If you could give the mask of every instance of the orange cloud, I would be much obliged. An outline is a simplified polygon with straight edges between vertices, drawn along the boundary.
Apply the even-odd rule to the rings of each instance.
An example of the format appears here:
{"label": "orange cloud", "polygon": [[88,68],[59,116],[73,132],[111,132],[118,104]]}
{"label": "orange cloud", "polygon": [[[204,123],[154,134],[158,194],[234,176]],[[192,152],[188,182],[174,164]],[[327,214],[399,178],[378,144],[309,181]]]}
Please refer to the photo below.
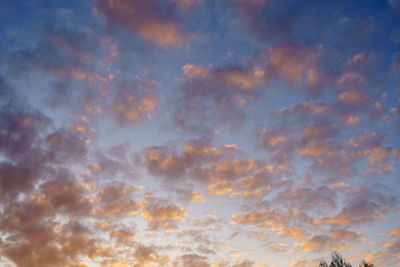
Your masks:
{"label": "orange cloud", "polygon": [[194,191],[190,191],[191,197],[191,202],[194,203],[204,203],[206,202],[206,198],[204,197],[205,196],[199,193]]}
{"label": "orange cloud", "polygon": [[351,105],[358,105],[364,103],[368,100],[368,96],[363,92],[358,90],[350,90],[339,94],[339,100],[343,102],[344,103]]}
{"label": "orange cloud", "polygon": [[298,154],[305,156],[316,157],[323,155],[326,153],[327,153],[330,151],[330,147],[327,145],[323,143],[319,142],[315,142],[311,141],[300,147],[296,150]]}
{"label": "orange cloud", "polygon": [[142,82],[139,77],[138,77],[133,84],[127,86],[123,86],[119,88],[112,104],[112,109],[115,115],[118,122],[124,124],[132,124],[140,122],[146,120],[152,120],[154,114],[158,105],[158,96],[153,93],[154,81],[147,81],[146,84],[142,84]]}
{"label": "orange cloud", "polygon": [[139,213],[141,209],[143,204],[139,201],[134,200],[131,194],[134,188],[127,187],[127,188],[120,186],[108,186],[100,190],[99,198],[96,201],[97,204],[96,215],[101,216],[130,216],[135,215]]}
{"label": "orange cloud", "polygon": [[203,3],[204,0],[171,0],[175,3],[184,11],[191,11],[196,8]]}
{"label": "orange cloud", "polygon": [[339,117],[348,125],[357,125],[359,122],[360,121],[358,117],[350,114],[344,114]]}
{"label": "orange cloud", "polygon": [[145,1],[112,0],[111,0],[100,0],[98,6],[99,10],[105,15],[109,22],[124,26],[147,41],[152,43],[157,46],[164,48],[178,47],[188,43],[193,39],[193,35],[190,35],[184,32],[178,22],[174,17],[163,14],[158,2],[153,0]]}
{"label": "orange cloud", "polygon": [[297,46],[292,44],[285,44],[274,47],[269,51],[269,55],[271,63],[271,67],[277,72],[277,74],[285,80],[291,83],[297,83],[301,81],[304,77],[308,77],[309,82],[312,84],[316,84],[321,77],[318,77],[317,62],[318,56],[316,52],[310,51],[302,47]]}
{"label": "orange cloud", "polygon": [[136,234],[130,231],[124,230],[113,230],[109,232],[109,235],[112,237],[120,239],[125,239],[132,238],[136,236]]}
{"label": "orange cloud", "polygon": [[264,70],[258,67],[254,67],[247,69],[241,68],[237,68],[215,69],[211,67],[205,67],[197,66],[190,64],[185,64],[182,68],[184,74],[187,79],[207,79],[214,83],[223,85],[229,88],[229,86],[245,90],[250,90],[259,85],[263,84],[266,78],[266,74]]}
{"label": "orange cloud", "polygon": [[309,261],[307,260],[300,260],[292,262],[290,266],[301,267],[307,266],[308,263],[309,265]]}
{"label": "orange cloud", "polygon": [[176,227],[175,223],[178,221],[183,221],[186,215],[186,212],[184,208],[178,205],[173,205],[163,206],[156,204],[145,204],[144,211],[141,213],[142,217],[149,221],[149,225],[150,229],[164,229],[166,230],[171,229],[175,229]]}
{"label": "orange cloud", "polygon": [[85,106],[85,111],[90,114],[93,115],[100,114],[104,111],[103,110],[101,107],[92,106]]}
{"label": "orange cloud", "polygon": [[398,227],[392,230],[387,234],[390,236],[395,236],[400,235],[400,227]]}

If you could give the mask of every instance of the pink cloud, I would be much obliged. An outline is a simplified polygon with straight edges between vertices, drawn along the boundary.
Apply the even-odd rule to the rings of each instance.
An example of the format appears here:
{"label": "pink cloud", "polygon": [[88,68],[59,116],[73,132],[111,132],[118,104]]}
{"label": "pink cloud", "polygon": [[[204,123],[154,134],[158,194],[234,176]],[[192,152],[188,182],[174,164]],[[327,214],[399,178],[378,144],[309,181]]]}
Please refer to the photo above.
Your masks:
{"label": "pink cloud", "polygon": [[188,34],[183,31],[182,27],[177,19],[171,15],[166,15],[162,12],[158,2],[153,0],[145,1],[112,0],[101,0],[98,5],[99,10],[106,16],[110,23],[114,23],[124,26],[147,41],[152,43],[157,46],[164,48],[178,47],[189,43],[193,39],[193,35]]}

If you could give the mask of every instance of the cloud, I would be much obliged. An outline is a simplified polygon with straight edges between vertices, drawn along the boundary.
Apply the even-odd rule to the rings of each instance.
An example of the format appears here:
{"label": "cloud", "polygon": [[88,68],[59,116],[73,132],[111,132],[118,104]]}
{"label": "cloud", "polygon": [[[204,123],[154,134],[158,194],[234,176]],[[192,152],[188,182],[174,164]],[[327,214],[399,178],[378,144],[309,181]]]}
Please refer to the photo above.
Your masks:
{"label": "cloud", "polygon": [[90,202],[84,195],[84,191],[80,185],[71,181],[56,180],[52,180],[41,185],[41,191],[43,195],[36,196],[32,196],[32,200],[36,199],[40,202],[49,202],[53,209],[70,215],[75,215],[90,214],[92,211],[92,206]]}
{"label": "cloud", "polygon": [[[270,209],[268,210],[256,210],[250,211],[244,214],[238,214],[232,216],[233,221],[243,224],[256,225],[260,227],[264,227],[268,229],[279,236],[289,236],[297,240],[302,240],[308,236],[307,231],[308,231],[307,227],[312,227],[315,222],[314,220],[303,213],[295,210],[290,210],[284,213],[279,210],[275,209]],[[302,224],[308,225],[304,229]],[[299,221],[303,223],[298,224]]]}
{"label": "cloud", "polygon": [[235,264],[234,267],[249,267],[253,266],[254,262],[253,261],[245,260],[243,261],[241,261]]}
{"label": "cloud", "polygon": [[[393,162],[390,158],[395,155],[392,148],[383,146],[383,137],[376,132],[366,131],[364,133],[347,140],[340,137],[340,127],[336,124],[322,122],[311,124],[307,124],[299,121],[286,128],[280,126],[273,128],[266,128],[260,125],[255,128],[255,135],[258,141],[258,148],[270,152],[270,160],[283,162],[287,166],[291,166],[298,155],[298,160],[311,161],[311,169],[320,171],[333,172],[344,177],[354,176],[354,163],[367,159],[369,164],[368,168],[363,170],[360,174],[367,175],[373,173],[382,173],[391,171]],[[287,110],[280,112],[289,112]],[[298,133],[301,129],[301,135]]]}
{"label": "cloud", "polygon": [[127,239],[135,237],[137,235],[133,232],[128,230],[122,229],[120,230],[114,230],[110,231],[110,236],[119,239]]}
{"label": "cloud", "polygon": [[[174,124],[183,130],[194,133],[210,134],[211,128],[221,123],[228,126],[234,131],[242,128],[245,118],[245,110],[253,102],[257,101],[259,97],[270,84],[281,81],[293,85],[299,85],[302,81],[306,81],[307,92],[318,95],[323,89],[328,80],[322,67],[319,63],[319,52],[305,47],[290,43],[285,43],[266,49],[261,53],[254,55],[251,61],[244,65],[215,67],[211,65],[204,67],[186,63],[182,68],[185,79],[181,85],[181,95],[178,100],[183,103],[174,108]],[[211,111],[214,115],[210,116]]]}
{"label": "cloud", "polygon": [[[118,36],[110,35],[103,35],[104,31],[99,24],[95,23],[90,26],[81,24],[72,18],[67,26],[57,22],[57,18],[52,18],[34,30],[38,32],[38,41],[33,42],[31,46],[17,45],[15,50],[4,58],[10,66],[7,72],[10,77],[17,77],[35,84],[30,90],[34,94],[43,95],[40,101],[52,108],[63,109],[71,111],[91,117],[99,117],[104,114],[113,114],[117,122],[121,125],[136,125],[141,122],[151,120],[156,113],[159,102],[157,91],[157,82],[147,78],[143,79],[137,74],[133,80],[121,74],[121,49],[117,43]],[[26,85],[18,82],[17,86],[11,90],[22,94],[27,90]],[[12,79],[14,86],[16,79]]]}
{"label": "cloud", "polygon": [[323,186],[316,188],[292,188],[278,193],[275,198],[274,201],[280,205],[289,206],[300,210],[311,211],[315,211],[322,212],[327,209],[331,210],[336,208],[337,194],[333,191],[327,187]]}
{"label": "cloud", "polygon": [[182,265],[180,266],[197,267],[210,267],[210,265],[211,264],[207,263],[207,257],[195,254],[186,254],[182,256],[181,256],[180,260]]}
{"label": "cloud", "polygon": [[0,136],[0,146],[1,152],[12,159],[17,159],[23,157],[26,153],[34,148],[38,141],[40,133],[51,125],[51,119],[38,111],[23,108],[17,104],[8,103],[10,104],[2,105],[1,109],[0,120],[1,126],[3,130]]}
{"label": "cloud", "polygon": [[183,201],[194,203],[205,203],[206,201],[206,197],[202,194],[198,192],[191,190],[181,190],[177,192],[179,193]]}
{"label": "cloud", "polygon": [[321,217],[320,223],[324,224],[326,223],[339,226],[350,226],[366,224],[375,222],[377,220],[383,219],[387,213],[396,208],[398,204],[396,197],[392,195],[389,191],[387,193],[383,193],[386,187],[378,184],[376,184],[368,188],[358,188],[358,190],[353,191],[349,191],[351,194],[347,197],[339,214],[322,218]]}
{"label": "cloud", "polygon": [[306,266],[310,263],[309,262],[308,260],[297,260],[299,261],[295,261],[291,263],[291,266],[295,266],[302,267]]}
{"label": "cloud", "polygon": [[201,140],[190,140],[183,145],[184,149],[182,152],[173,151],[167,146],[155,147],[147,149],[143,153],[136,156],[137,165],[145,167],[148,173],[154,176],[162,178],[162,182],[168,186],[173,188],[185,199],[193,201],[205,201],[205,199],[192,191],[182,191],[181,187],[174,187],[175,182],[171,184],[171,181],[179,181],[181,186],[189,186],[191,182],[201,186],[207,186],[207,191],[209,195],[215,195],[219,196],[223,195],[240,196],[243,189],[245,197],[262,197],[264,194],[263,186],[269,186],[269,189],[282,186],[283,180],[279,180],[280,174],[280,169],[262,160],[250,158],[234,159],[235,155],[240,155],[240,151],[235,146],[229,145],[222,146],[218,149]]}
{"label": "cloud", "polygon": [[0,165],[0,178],[2,198],[10,197],[14,198],[21,192],[26,192],[30,191],[33,187],[35,182],[41,174],[43,170],[41,165],[37,165],[37,162],[30,160],[28,161],[26,160],[17,164],[2,162]]}
{"label": "cloud", "polygon": [[132,187],[127,187],[123,185],[117,185],[111,186],[111,185],[105,187],[101,189],[99,196],[98,202],[99,204],[96,210],[96,215],[101,216],[110,216],[114,217],[117,216],[119,217],[136,215],[141,211],[142,203],[133,199],[132,194],[136,189]]}
{"label": "cloud", "polygon": [[[237,147],[233,145],[223,145],[218,149],[206,138],[201,138],[197,139],[191,139],[184,143],[183,149],[180,153],[168,146],[161,146],[148,148],[140,154],[136,155],[137,165],[146,167],[148,172],[153,175],[167,178],[169,180],[178,180],[183,179],[185,175],[193,171],[194,172],[199,174],[204,173],[201,169],[196,169],[197,166],[208,166],[214,162],[218,162],[224,159],[228,160],[239,152]],[[222,171],[228,168],[221,163],[217,168]],[[235,163],[226,162],[225,164],[230,164],[233,166]]]}
{"label": "cloud", "polygon": [[319,65],[318,64],[318,51],[309,50],[308,48],[289,43],[285,43],[274,47],[268,50],[267,54],[262,56],[266,56],[270,65],[267,66],[267,70],[269,69],[283,80],[292,84],[296,84],[306,77],[310,86],[310,88],[316,84],[321,85],[321,79],[324,79]]}
{"label": "cloud", "polygon": [[203,0],[172,0],[172,2],[176,3],[182,10],[186,12],[191,11],[192,11],[196,8],[203,3]]}
{"label": "cloud", "polygon": [[48,151],[45,157],[54,162],[71,162],[79,160],[83,158],[87,153],[86,145],[84,139],[80,136],[73,132],[65,129],[60,129],[46,136],[45,142],[48,147]]}
{"label": "cloud", "polygon": [[296,116],[300,118],[303,117],[307,117],[304,115],[311,115],[314,117],[325,116],[330,114],[334,109],[330,104],[323,102],[301,102],[300,104],[294,105],[289,108],[284,108],[278,111],[277,114],[280,115],[290,114]]}
{"label": "cloud", "polygon": [[168,230],[177,228],[176,223],[180,221],[183,221],[186,216],[186,212],[185,209],[178,205],[163,205],[163,206],[153,203],[145,204],[143,213],[141,213],[142,217],[149,221],[149,228],[153,230],[162,229]]}
{"label": "cloud", "polygon": [[330,237],[325,235],[317,235],[304,242],[295,244],[295,246],[300,248],[304,250],[305,252],[309,252],[325,250],[329,251],[333,249],[344,249],[340,245],[332,242],[331,241]]}
{"label": "cloud", "polygon": [[112,109],[116,117],[116,121],[122,125],[127,124],[136,124],[144,120],[151,120],[153,116],[158,105],[158,99],[157,95],[153,92],[152,88],[154,85],[154,83],[150,81],[146,84],[142,85],[142,83],[138,77],[133,84],[122,86],[119,88],[112,103]]}
{"label": "cloud", "polygon": [[147,169],[150,174],[155,175],[164,176],[171,179],[178,179],[182,177],[185,171],[184,167],[184,163],[181,161],[179,157],[165,155],[165,150],[161,147],[154,147],[147,150],[146,153],[145,160],[144,164],[146,165]]}
{"label": "cloud", "polygon": [[[110,250],[98,244],[98,240],[91,237],[91,231],[79,222],[79,218],[84,215],[90,213],[90,204],[85,198],[77,187],[69,182],[57,180],[53,180],[41,186],[41,194],[34,194],[22,201],[9,202],[4,207],[4,211],[0,226],[1,230],[8,232],[8,241],[6,246],[4,246],[4,252],[6,256],[20,266],[30,266],[33,264],[45,266],[57,265],[72,266],[78,256],[83,255],[91,258],[104,256],[110,254]],[[58,216],[67,215],[75,216],[76,220],[70,219],[65,224],[55,219],[56,213]]]}
{"label": "cloud", "polygon": [[400,70],[400,54],[398,53],[396,53],[394,57],[393,64],[392,62],[393,69],[397,72],[399,72]]}
{"label": "cloud", "polygon": [[265,40],[270,40],[274,42],[294,41],[301,43],[311,43],[320,40],[325,40],[327,36],[324,30],[334,27],[337,17],[336,13],[331,13],[327,16],[313,16],[310,14],[315,14],[315,10],[321,9],[324,10],[337,10],[339,6],[322,5],[317,1],[312,1],[305,4],[301,3],[287,1],[283,2],[274,0],[266,1],[262,0],[250,1],[237,0],[238,6],[251,30]]}
{"label": "cloud", "polygon": [[[238,126],[242,123],[244,114],[241,107],[245,105],[247,100],[255,97],[252,87],[262,84],[264,79],[264,75],[262,70],[249,70],[242,68],[226,68],[216,69],[209,67],[201,67],[187,64],[183,66],[183,71],[186,79],[182,87],[182,105],[177,107],[174,112],[174,121],[175,125],[184,130],[191,132],[208,132],[202,126],[197,123],[201,118],[205,118],[209,116],[206,111],[206,108],[213,108],[206,102],[210,101],[218,113],[217,122],[232,122]],[[234,119],[230,116],[234,114]]]}
{"label": "cloud", "polygon": [[359,193],[354,196],[350,197],[346,201],[343,206],[342,214],[350,217],[354,217],[358,222],[368,222],[367,218],[375,216],[380,214],[384,214],[393,208],[397,207],[397,198],[388,191],[385,194],[384,191],[388,189],[384,186],[377,184],[368,188],[361,189]]}
{"label": "cloud", "polygon": [[143,264],[154,263],[162,264],[166,264],[169,260],[169,258],[167,257],[163,257],[158,254],[158,247],[140,245],[140,244],[136,246],[134,254],[133,254],[135,258],[134,266],[143,266]]}
{"label": "cloud", "polygon": [[368,102],[368,97],[364,92],[356,90],[348,90],[350,91],[346,91],[339,94],[339,101],[345,106],[350,106],[357,108],[361,108],[361,106],[365,106]]}
{"label": "cloud", "polygon": [[4,160],[0,165],[0,182],[2,185],[2,194],[4,197],[8,196],[12,199],[17,196],[19,192],[26,193],[33,189],[36,184],[40,179],[44,181],[52,176],[65,177],[69,175],[68,171],[62,169],[65,165],[80,161],[87,153],[86,145],[83,139],[71,130],[63,128],[59,128],[53,132],[50,131],[51,121],[49,118],[38,112],[34,111],[25,111],[22,107],[6,105],[2,107],[2,124],[4,127],[0,137],[1,142],[5,144],[1,146],[3,154]]}
{"label": "cloud", "polygon": [[[153,0],[149,1],[134,2],[123,0],[101,0],[98,4],[98,9],[103,13],[110,23],[124,26],[147,41],[157,46],[164,48],[178,47],[189,43],[193,37],[192,35],[185,33],[178,19],[171,14],[165,14],[158,2]],[[187,4],[182,3],[183,6],[187,6]]]}
{"label": "cloud", "polygon": [[263,267],[255,259],[277,266],[305,266],[317,264],[319,255],[329,250],[349,251],[356,261],[361,257],[383,266],[397,265],[399,252],[399,228],[392,223],[399,213],[397,174],[400,151],[397,137],[399,116],[398,97],[399,56],[392,48],[395,38],[396,1],[359,5],[349,1],[335,5],[318,1],[237,0],[232,1],[175,0],[161,1],[98,0],[89,2],[72,1],[66,5],[22,2],[15,6],[10,1],[0,4],[4,31],[0,38],[0,201],[0,264],[22,266],[175,266],[212,267],[242,266]]}
{"label": "cloud", "polygon": [[316,235],[303,242],[295,244],[295,247],[298,247],[304,250],[304,252],[324,251],[342,250],[349,246],[347,243],[352,242],[362,241],[364,239],[364,235],[361,233],[352,231],[344,230],[335,230],[327,235]]}
{"label": "cloud", "polygon": [[392,230],[387,234],[390,236],[395,236],[400,234],[400,227],[398,227]]}

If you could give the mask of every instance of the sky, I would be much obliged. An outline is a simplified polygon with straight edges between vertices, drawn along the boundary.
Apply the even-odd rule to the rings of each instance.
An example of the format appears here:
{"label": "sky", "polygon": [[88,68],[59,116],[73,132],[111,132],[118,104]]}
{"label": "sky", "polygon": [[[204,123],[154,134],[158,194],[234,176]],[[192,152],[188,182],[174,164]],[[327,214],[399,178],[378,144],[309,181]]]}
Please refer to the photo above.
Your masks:
{"label": "sky", "polygon": [[355,267],[364,259],[380,267],[400,265],[400,0],[12,0],[1,0],[0,5],[0,266],[37,267],[119,266],[142,267],[315,267],[322,260],[329,260],[331,251],[338,251]]}

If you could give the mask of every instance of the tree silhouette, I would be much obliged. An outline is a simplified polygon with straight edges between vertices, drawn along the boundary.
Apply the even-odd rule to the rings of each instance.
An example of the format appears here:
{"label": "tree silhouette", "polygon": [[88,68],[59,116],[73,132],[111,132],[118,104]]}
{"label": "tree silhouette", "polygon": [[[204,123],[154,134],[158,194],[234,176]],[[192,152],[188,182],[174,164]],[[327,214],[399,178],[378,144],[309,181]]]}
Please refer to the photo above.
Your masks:
{"label": "tree silhouette", "polygon": [[[331,262],[328,266],[328,263],[322,260],[319,265],[319,267],[352,267],[351,264],[346,262],[346,261],[338,252],[334,251],[331,256]],[[375,267],[375,265],[373,264],[367,263],[367,262],[363,260],[360,264],[359,267]]]}
{"label": "tree silhouette", "polygon": [[368,263],[363,260],[359,266],[360,267],[375,267],[375,265],[373,264]]}
{"label": "tree silhouette", "polygon": [[351,264],[347,263],[345,259],[338,253],[337,252],[333,252],[331,256],[331,262],[329,266],[325,261],[321,261],[319,265],[319,267],[352,267]]}

